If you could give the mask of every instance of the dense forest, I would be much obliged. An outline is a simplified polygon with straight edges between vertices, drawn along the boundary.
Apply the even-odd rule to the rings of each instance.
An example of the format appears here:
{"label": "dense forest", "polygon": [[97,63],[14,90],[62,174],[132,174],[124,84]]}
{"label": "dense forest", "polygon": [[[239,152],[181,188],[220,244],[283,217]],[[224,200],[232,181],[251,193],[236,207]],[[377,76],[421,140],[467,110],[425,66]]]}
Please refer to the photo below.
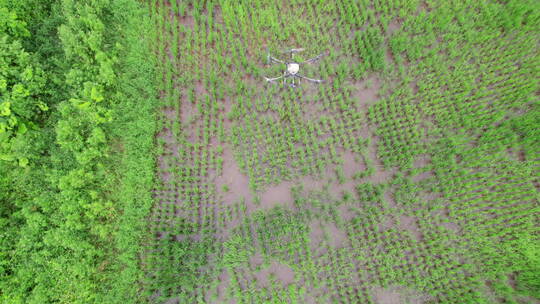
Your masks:
{"label": "dense forest", "polygon": [[[532,0],[365,0],[351,1],[115,0],[0,0],[0,303],[538,303],[540,299],[540,85],[540,2]],[[325,57],[305,69],[326,81],[319,85],[304,83],[294,89],[264,82],[262,77],[283,72],[263,60],[270,50],[276,54],[288,47],[305,47],[301,60],[324,51]]]}
{"label": "dense forest", "polygon": [[155,89],[154,65],[147,41],[149,27],[140,3],[133,1],[45,1],[41,0],[13,1],[0,1],[0,217],[0,303],[96,303],[137,302],[138,283],[142,275],[139,257],[146,217],[152,204],[151,189],[153,182],[154,155],[153,140],[155,128],[154,113],[156,96]]}

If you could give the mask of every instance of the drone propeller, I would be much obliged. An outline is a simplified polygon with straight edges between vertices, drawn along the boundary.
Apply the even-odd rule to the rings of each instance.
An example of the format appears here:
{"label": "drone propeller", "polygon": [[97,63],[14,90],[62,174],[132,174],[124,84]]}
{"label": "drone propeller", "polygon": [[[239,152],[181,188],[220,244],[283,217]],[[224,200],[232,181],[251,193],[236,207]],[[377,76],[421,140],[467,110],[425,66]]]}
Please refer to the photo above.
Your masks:
{"label": "drone propeller", "polygon": [[317,83],[321,83],[325,81],[318,79],[314,79],[303,76],[299,74],[296,74],[295,76],[300,78],[303,79],[313,82]]}
{"label": "drone propeller", "polygon": [[281,53],[296,53],[301,52],[305,50],[304,48],[291,48],[290,50],[286,50]]}
{"label": "drone propeller", "polygon": [[307,60],[301,63],[303,64],[307,63],[311,63],[315,61],[316,61],[322,57],[326,55],[326,53],[322,53],[318,55],[317,56]]}

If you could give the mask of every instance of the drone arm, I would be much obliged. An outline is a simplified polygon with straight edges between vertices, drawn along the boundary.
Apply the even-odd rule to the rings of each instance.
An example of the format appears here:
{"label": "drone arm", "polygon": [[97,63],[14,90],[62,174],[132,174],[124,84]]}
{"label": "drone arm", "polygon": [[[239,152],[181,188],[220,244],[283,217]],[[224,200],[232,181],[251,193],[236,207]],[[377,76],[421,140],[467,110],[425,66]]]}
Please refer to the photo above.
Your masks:
{"label": "drone arm", "polygon": [[324,81],[319,79],[314,79],[303,76],[299,74],[294,75],[298,77],[312,82],[321,83]]}
{"label": "drone arm", "polygon": [[325,55],[326,54],[322,53],[317,56],[313,58],[307,60],[303,62],[302,63],[302,64],[306,63],[310,63],[315,61],[321,58],[321,57]]}
{"label": "drone arm", "polygon": [[267,57],[269,58],[272,63],[283,63],[284,65],[284,61],[278,59],[272,56]]}
{"label": "drone arm", "polygon": [[272,82],[279,79],[286,77],[288,75],[285,75],[277,77],[274,78],[270,78],[264,77],[267,82]]}

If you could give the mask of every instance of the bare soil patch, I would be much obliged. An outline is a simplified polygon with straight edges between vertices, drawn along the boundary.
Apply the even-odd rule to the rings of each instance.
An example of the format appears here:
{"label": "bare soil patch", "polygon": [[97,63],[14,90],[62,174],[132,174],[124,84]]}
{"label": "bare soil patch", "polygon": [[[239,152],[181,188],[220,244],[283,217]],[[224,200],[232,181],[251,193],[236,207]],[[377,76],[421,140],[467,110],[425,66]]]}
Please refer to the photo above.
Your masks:
{"label": "bare soil patch", "polygon": [[391,35],[399,29],[401,28],[401,22],[397,21],[399,20],[393,19],[388,25],[388,29],[387,27],[388,33],[388,35]]}
{"label": "bare soil patch", "polygon": [[353,82],[353,86],[358,89],[353,93],[352,98],[356,100],[357,104],[361,110],[367,111],[367,108],[374,103],[379,99],[379,91],[381,87],[381,80],[375,76],[371,76],[365,80]]}
{"label": "bare soil patch", "polygon": [[333,168],[328,168],[327,172],[323,178],[319,178],[311,176],[307,176],[300,178],[298,183],[295,185],[302,185],[305,192],[311,192],[328,193],[333,199],[337,200],[341,200],[346,192],[347,193],[354,194],[356,185],[360,182],[358,182],[349,178],[343,183],[339,183],[331,176],[335,176],[335,172],[333,172]]}
{"label": "bare soil patch", "polygon": [[426,179],[434,177],[434,176],[433,172],[429,171],[425,171],[427,172],[423,172],[412,177],[412,179],[414,182],[418,182]]}
{"label": "bare soil patch", "polygon": [[368,148],[369,152],[369,156],[373,163],[374,168],[374,172],[369,178],[370,181],[374,183],[384,183],[390,180],[394,175],[397,170],[395,169],[390,170],[386,170],[382,162],[377,154],[377,143],[379,138],[373,135],[370,147]]}
{"label": "bare soil patch", "polygon": [[392,191],[386,191],[384,194],[384,199],[388,204],[390,208],[394,209],[398,207],[396,202]]}
{"label": "bare soil patch", "polygon": [[377,289],[375,292],[375,302],[379,304],[400,304],[404,303],[404,299],[402,297],[400,293],[394,290],[388,290],[384,289],[380,288],[382,289]]}
{"label": "bare soil patch", "polygon": [[195,104],[190,102],[187,98],[182,98],[180,110],[180,117],[182,124],[186,126],[189,125],[194,122],[198,113],[198,110]]}
{"label": "bare soil patch", "polygon": [[231,150],[226,146],[223,151],[223,171],[221,176],[217,177],[215,182],[217,192],[221,198],[221,202],[226,205],[230,205],[243,200],[247,203],[251,203],[253,200],[253,195],[249,187],[249,179],[246,175],[242,173],[235,159]]}
{"label": "bare soil patch", "polygon": [[317,178],[312,176],[305,176],[301,178],[300,177],[298,184],[303,186],[304,190],[313,191],[321,191],[328,182],[328,181],[321,178]]}
{"label": "bare soil patch", "polygon": [[348,222],[352,220],[355,216],[355,212],[351,210],[350,206],[343,204],[338,207],[338,210],[341,218],[346,222]]}
{"label": "bare soil patch", "polygon": [[206,299],[207,303],[217,304],[222,303],[230,303],[230,300],[229,302],[225,302],[226,291],[230,283],[230,278],[229,274],[227,270],[225,270],[218,276],[219,284],[217,287],[217,292],[218,298],[214,301],[210,299],[210,293],[206,293]]}
{"label": "bare soil patch", "polygon": [[250,257],[249,262],[251,267],[253,268],[257,267],[257,266],[262,264],[264,261],[263,257],[260,252],[256,252],[255,254]]}
{"label": "bare soil patch", "polygon": [[446,228],[457,233],[460,229],[459,225],[456,224],[451,222],[443,222],[441,225]]}
{"label": "bare soil patch", "polygon": [[264,268],[260,271],[255,273],[256,280],[258,285],[262,288],[266,288],[270,286],[270,276],[273,275],[277,281],[281,283],[285,287],[294,282],[294,271],[289,267],[283,264],[276,261],[273,261],[268,268]]}
{"label": "bare soil patch", "polygon": [[411,289],[400,287],[379,288],[374,288],[373,292],[375,303],[380,304],[422,304],[427,302],[430,300],[430,296],[424,295],[420,293]]}
{"label": "bare soil patch", "polygon": [[311,245],[312,249],[317,249],[325,239],[329,239],[328,240],[329,245],[335,248],[340,248],[345,246],[347,241],[347,234],[343,231],[338,228],[334,223],[328,222],[323,223],[319,221],[315,221],[310,224],[310,235]]}
{"label": "bare soil patch", "polygon": [[417,241],[419,241],[423,239],[423,237],[419,227],[417,221],[416,217],[404,215],[401,215],[399,219],[400,221],[400,228],[409,231]]}
{"label": "bare soil patch", "polygon": [[346,178],[349,179],[353,178],[354,175],[359,172],[366,171],[367,167],[363,161],[361,159],[360,155],[357,154],[353,152],[344,150],[342,153],[342,156],[344,160],[343,168],[343,172]]}
{"label": "bare soil patch", "polygon": [[427,154],[421,154],[423,155],[418,155],[415,159],[413,166],[415,168],[423,168],[431,164],[431,155]]}
{"label": "bare soil patch", "polygon": [[162,112],[167,120],[173,121],[177,119],[177,113],[175,108],[171,106],[167,107],[163,107],[162,109]]}
{"label": "bare soil patch", "polygon": [[347,234],[343,231],[338,228],[334,223],[329,223],[325,225],[325,230],[329,233],[330,243],[330,245],[336,248],[339,248],[344,247],[347,241]]}
{"label": "bare soil patch", "polygon": [[185,15],[187,16],[178,16],[178,19],[179,23],[187,28],[192,30],[194,29],[195,21],[194,17],[189,15]]}
{"label": "bare soil patch", "polygon": [[261,195],[261,207],[265,209],[269,209],[273,207],[278,205],[282,205],[291,207],[293,200],[291,190],[293,183],[288,181],[281,182],[282,183],[268,187]]}

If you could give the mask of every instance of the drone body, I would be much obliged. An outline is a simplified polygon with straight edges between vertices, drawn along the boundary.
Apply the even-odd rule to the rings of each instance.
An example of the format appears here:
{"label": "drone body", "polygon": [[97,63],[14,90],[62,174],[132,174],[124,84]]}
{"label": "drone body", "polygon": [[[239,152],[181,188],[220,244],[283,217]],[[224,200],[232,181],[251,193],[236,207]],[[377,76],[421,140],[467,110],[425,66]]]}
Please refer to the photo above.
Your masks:
{"label": "drone body", "polygon": [[273,78],[269,78],[265,77],[266,82],[275,82],[276,80],[283,79],[283,84],[287,84],[286,80],[290,78],[293,81],[288,85],[291,87],[296,87],[295,82],[295,78],[303,79],[312,82],[317,83],[321,83],[324,81],[319,79],[314,79],[306,77],[298,73],[302,64],[310,63],[316,61],[325,54],[321,54],[313,58],[307,60],[303,62],[298,62],[294,61],[293,57],[294,53],[299,52],[305,49],[291,49],[282,53],[290,53],[290,60],[288,61],[281,60],[271,56],[268,51],[267,60],[269,64],[273,63],[277,63],[284,64],[286,69],[281,76]]}
{"label": "drone body", "polygon": [[298,73],[299,69],[299,64],[297,63],[288,63],[287,66],[287,70],[289,74],[294,75]]}

